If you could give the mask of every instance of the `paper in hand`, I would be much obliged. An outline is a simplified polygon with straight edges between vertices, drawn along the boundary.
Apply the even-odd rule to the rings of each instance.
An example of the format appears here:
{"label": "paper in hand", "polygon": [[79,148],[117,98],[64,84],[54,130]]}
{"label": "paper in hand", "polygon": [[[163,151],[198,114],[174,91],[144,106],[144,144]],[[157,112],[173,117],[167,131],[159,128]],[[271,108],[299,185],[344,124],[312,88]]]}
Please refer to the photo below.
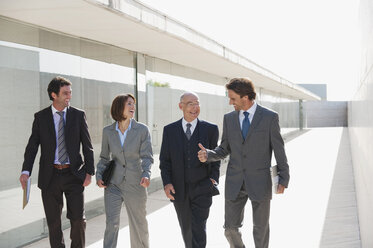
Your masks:
{"label": "paper in hand", "polygon": [[29,200],[30,194],[31,182],[31,178],[29,177],[27,181],[26,186],[23,190],[23,210],[27,204]]}

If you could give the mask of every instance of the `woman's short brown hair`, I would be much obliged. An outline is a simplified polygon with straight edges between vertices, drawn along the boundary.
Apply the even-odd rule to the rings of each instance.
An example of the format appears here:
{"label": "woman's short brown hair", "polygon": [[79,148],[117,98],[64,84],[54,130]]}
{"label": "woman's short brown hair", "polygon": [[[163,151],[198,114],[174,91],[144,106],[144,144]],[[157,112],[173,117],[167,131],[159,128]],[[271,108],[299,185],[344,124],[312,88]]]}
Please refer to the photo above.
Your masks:
{"label": "woman's short brown hair", "polygon": [[128,100],[128,98],[132,98],[136,104],[136,100],[135,98],[132,94],[128,93],[129,94],[122,94],[115,97],[112,103],[111,110],[111,114],[112,118],[116,121],[121,121],[126,119],[123,114],[125,107],[125,105]]}

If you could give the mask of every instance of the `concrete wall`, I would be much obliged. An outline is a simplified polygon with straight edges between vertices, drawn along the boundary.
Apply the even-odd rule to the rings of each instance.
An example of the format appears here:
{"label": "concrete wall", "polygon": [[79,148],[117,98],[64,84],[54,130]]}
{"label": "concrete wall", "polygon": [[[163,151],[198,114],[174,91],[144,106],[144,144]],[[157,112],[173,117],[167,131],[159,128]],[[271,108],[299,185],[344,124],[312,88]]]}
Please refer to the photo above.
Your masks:
{"label": "concrete wall", "polygon": [[347,102],[341,101],[308,101],[303,103],[303,110],[305,126],[310,128],[315,127],[338,127],[342,126],[347,127]]}
{"label": "concrete wall", "polygon": [[360,84],[357,92],[348,106],[349,119],[348,120],[350,137],[352,146],[351,147],[355,178],[361,238],[363,247],[373,247],[373,237],[372,233],[373,227],[373,182],[372,178],[373,172],[373,107],[373,2],[370,0],[360,0],[360,14],[362,41],[361,67]]}

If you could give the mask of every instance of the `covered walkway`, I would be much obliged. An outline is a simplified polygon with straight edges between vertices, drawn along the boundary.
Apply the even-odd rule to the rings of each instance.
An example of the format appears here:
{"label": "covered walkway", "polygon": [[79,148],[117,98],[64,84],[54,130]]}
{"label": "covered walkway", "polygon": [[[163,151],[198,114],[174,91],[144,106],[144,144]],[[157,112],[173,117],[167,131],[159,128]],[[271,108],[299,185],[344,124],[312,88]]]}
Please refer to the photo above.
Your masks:
{"label": "covered walkway", "polygon": [[[320,247],[361,248],[360,240],[353,173],[350,151],[350,146],[347,128],[319,128],[308,130],[287,138],[286,147],[291,173],[291,179],[289,187],[284,195],[274,195],[271,210],[271,231],[270,248],[313,248]],[[151,247],[182,248],[183,244],[174,208],[165,197],[162,190],[149,194],[148,203],[148,217]],[[223,232],[224,204],[223,195],[215,197],[208,222],[208,248],[228,248]],[[91,248],[102,247],[102,241],[105,225],[105,216],[101,215],[88,221],[87,226],[87,247]],[[251,206],[246,211],[246,216],[243,231],[243,236],[247,247],[253,247],[251,220]],[[118,247],[130,247],[126,212],[123,213]],[[31,248],[49,247],[48,240],[44,239],[26,247]],[[65,231],[65,241],[69,248],[69,229]],[[220,190],[224,191],[224,175],[221,179]]]}

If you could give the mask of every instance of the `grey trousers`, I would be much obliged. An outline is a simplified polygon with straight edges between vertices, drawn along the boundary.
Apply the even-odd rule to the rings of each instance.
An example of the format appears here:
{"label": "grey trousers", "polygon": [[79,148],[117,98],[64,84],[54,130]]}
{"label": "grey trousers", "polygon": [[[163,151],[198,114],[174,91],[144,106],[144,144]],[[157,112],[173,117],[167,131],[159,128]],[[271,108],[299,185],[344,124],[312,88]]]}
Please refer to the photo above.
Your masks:
{"label": "grey trousers", "polygon": [[[224,226],[225,230],[225,235],[230,245],[230,248],[244,248],[245,246],[242,240],[241,233],[239,229],[243,224],[244,214],[244,210],[246,203],[248,199],[248,195],[244,189],[241,190],[235,200],[225,200],[225,222]],[[264,201],[251,201],[252,206],[253,218],[253,235],[256,248],[268,248],[269,242],[269,226],[270,204],[270,200],[266,200]]]}
{"label": "grey trousers", "polygon": [[104,237],[104,248],[113,248],[117,246],[117,242],[120,223],[120,215],[123,202],[126,208],[128,216],[131,248],[149,248],[149,241],[148,224],[146,218],[146,209],[147,193],[145,188],[138,184],[130,184],[124,180],[120,185],[109,184],[109,185],[105,190],[104,198],[106,217],[106,227]]}

